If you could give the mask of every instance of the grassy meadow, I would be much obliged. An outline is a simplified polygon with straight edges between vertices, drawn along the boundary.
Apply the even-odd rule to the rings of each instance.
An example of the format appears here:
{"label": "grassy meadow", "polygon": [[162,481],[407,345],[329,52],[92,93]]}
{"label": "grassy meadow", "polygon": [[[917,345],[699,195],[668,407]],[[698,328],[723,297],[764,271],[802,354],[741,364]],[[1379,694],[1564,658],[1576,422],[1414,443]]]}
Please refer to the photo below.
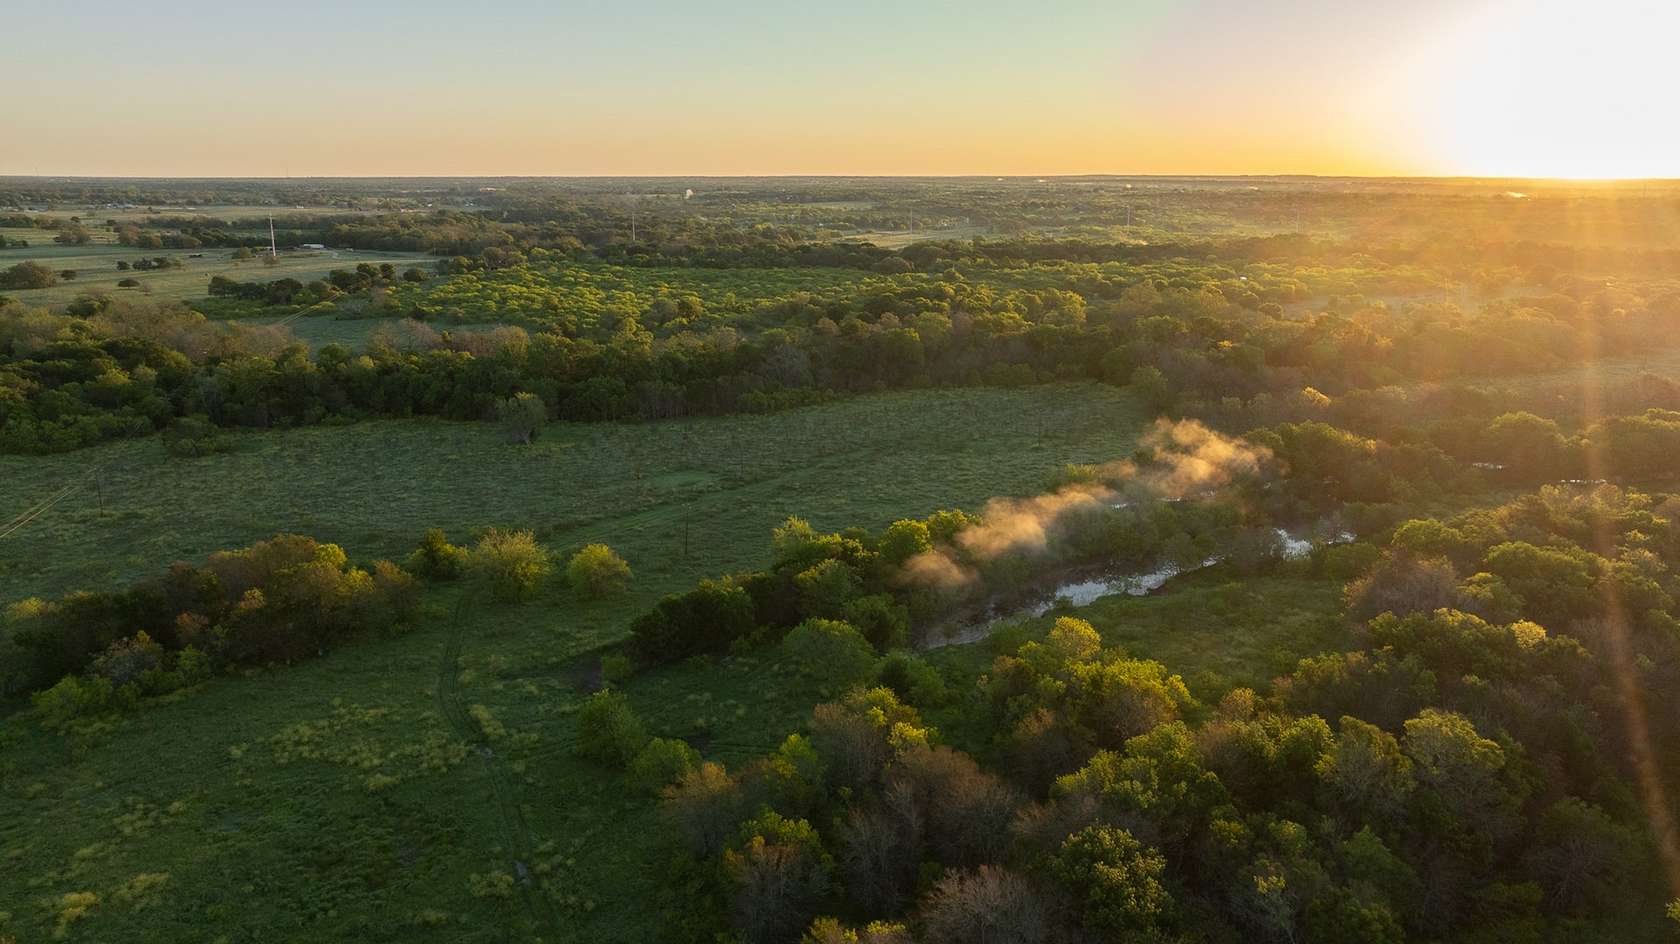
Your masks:
{"label": "grassy meadow", "polygon": [[[0,460],[5,475],[25,487],[5,497],[7,518],[93,462],[100,465],[105,508],[86,486],[0,546],[0,575],[8,598],[128,581],[168,558],[194,558],[286,529],[312,533],[364,556],[401,554],[426,525],[444,525],[458,541],[485,524],[531,525],[556,553],[596,540],[612,543],[636,569],[632,592],[618,599],[582,604],[557,586],[527,605],[496,605],[455,584],[430,591],[418,626],[397,638],[367,640],[305,664],[249,672],[72,736],[49,735],[20,714],[0,727],[6,817],[0,818],[0,854],[12,876],[2,933],[154,941],[256,940],[267,934],[443,941],[647,941],[681,900],[628,894],[663,850],[656,805],[625,790],[618,775],[572,755],[572,719],[599,646],[621,638],[630,619],[661,595],[710,574],[764,563],[772,525],[796,511],[821,528],[870,525],[1039,487],[1047,469],[1125,452],[1145,418],[1126,396],[1105,386],[1068,385],[1020,390],[935,391],[873,396],[791,413],[651,425],[550,428],[532,449],[506,446],[487,425],[389,421],[248,436],[231,455],[169,460],[155,442],[126,443],[56,459]],[[1112,598],[1080,610],[1115,644],[1163,660],[1197,684],[1260,683],[1271,669],[1335,641],[1336,587],[1287,577],[1230,585],[1214,571],[1180,581],[1186,592],[1146,599]],[[775,650],[661,667],[634,677],[625,690],[655,735],[688,737],[707,757],[733,765],[772,749],[824,695]],[[980,645],[940,650],[934,663],[959,675],[980,670],[999,646],[1045,631],[1048,617]],[[937,721],[960,743],[965,727],[959,710]]]}
{"label": "grassy meadow", "polygon": [[[3,932],[33,941],[73,927],[77,937],[169,941],[257,939],[265,930],[330,937],[391,933],[442,940],[645,940],[660,919],[648,902],[622,894],[658,852],[654,805],[625,794],[618,777],[570,755],[571,715],[597,646],[621,638],[630,619],[661,595],[709,575],[766,561],[771,527],[795,511],[824,528],[871,524],[1039,487],[1047,469],[1125,452],[1146,417],[1122,392],[1088,384],[1020,390],[930,391],[867,397],[790,413],[649,425],[550,428],[533,448],[506,446],[489,425],[387,421],[248,436],[231,455],[169,459],[155,441],[125,443],[53,458],[0,458],[6,520],[96,464],[100,487],[85,486],[0,544],[0,580],[6,599],[114,584],[155,570],[157,560],[192,558],[291,529],[342,543],[356,556],[401,555],[427,525],[445,526],[458,541],[482,525],[530,525],[560,554],[595,539],[613,544],[637,572],[631,593],[616,600],[581,605],[558,586],[524,606],[493,605],[456,586],[431,592],[418,626],[399,638],[368,640],[305,664],[209,682],[202,690],[69,737],[46,734],[20,713],[0,727],[6,817],[0,818],[0,858],[9,863]],[[771,748],[819,696],[770,653],[662,668],[635,678],[628,690],[656,734],[693,737],[708,756],[734,762]],[[532,886],[512,883],[512,860],[531,870]]]}
{"label": "grassy meadow", "polygon": [[[0,249],[0,269],[25,261],[36,261],[55,270],[76,270],[79,277],[42,289],[6,289],[3,294],[29,305],[60,306],[92,291],[183,301],[206,298],[210,277],[218,275],[241,281],[271,281],[288,277],[304,282],[322,278],[335,269],[353,269],[359,263],[431,266],[432,257],[417,253],[334,250],[315,251],[299,250],[280,253],[276,265],[266,265],[259,259],[236,261],[229,258],[233,250],[222,248],[195,250],[141,249],[109,243],[80,246],[53,245],[50,232],[35,230],[8,231],[31,241],[29,247]],[[119,271],[116,267],[118,260],[132,261],[160,256],[175,257],[185,264],[182,268]],[[116,282],[134,277],[141,285],[119,289]],[[203,258],[189,258],[201,252]]]}
{"label": "grassy meadow", "polygon": [[118,442],[55,457],[0,456],[0,476],[13,485],[0,498],[0,521],[8,521],[65,484],[99,470],[77,492],[0,545],[0,601],[127,581],[155,570],[157,560],[194,559],[286,530],[307,533],[367,557],[404,554],[427,526],[445,527],[458,540],[491,525],[532,527],[545,542],[565,546],[603,540],[621,547],[644,579],[680,572],[670,586],[688,582],[681,537],[687,519],[691,557],[722,571],[760,561],[771,525],[796,512],[825,528],[872,524],[1037,488],[1048,471],[1067,461],[1090,461],[1122,454],[1144,418],[1129,396],[1113,388],[1081,383],[1016,390],[991,388],[882,394],[791,412],[630,425],[552,424],[532,447],[508,446],[494,426],[429,420],[386,421],[238,435],[232,453],[189,459],[170,458],[156,439]]}

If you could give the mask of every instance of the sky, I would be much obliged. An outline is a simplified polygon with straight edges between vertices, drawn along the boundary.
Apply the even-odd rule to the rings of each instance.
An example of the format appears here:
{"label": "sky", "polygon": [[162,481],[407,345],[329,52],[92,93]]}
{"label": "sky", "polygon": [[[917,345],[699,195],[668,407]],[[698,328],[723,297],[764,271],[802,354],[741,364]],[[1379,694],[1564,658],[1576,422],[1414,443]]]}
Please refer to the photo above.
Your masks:
{"label": "sky", "polygon": [[47,0],[10,8],[0,107],[0,175],[146,176],[1252,174],[1680,177],[1680,107],[1672,103],[1669,43],[1680,26],[1680,3],[1625,0],[1573,3],[1556,0],[1164,0],[785,3],[557,2],[434,3],[429,0],[258,3]]}

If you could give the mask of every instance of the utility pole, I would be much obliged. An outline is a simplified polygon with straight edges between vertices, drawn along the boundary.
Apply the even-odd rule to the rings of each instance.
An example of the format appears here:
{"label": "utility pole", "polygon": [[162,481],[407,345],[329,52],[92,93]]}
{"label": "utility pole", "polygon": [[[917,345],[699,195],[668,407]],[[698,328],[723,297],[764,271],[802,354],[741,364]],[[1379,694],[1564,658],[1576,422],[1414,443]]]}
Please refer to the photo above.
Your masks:
{"label": "utility pole", "polygon": [[269,216],[269,224],[271,240],[271,260],[277,261],[277,248],[272,213]]}

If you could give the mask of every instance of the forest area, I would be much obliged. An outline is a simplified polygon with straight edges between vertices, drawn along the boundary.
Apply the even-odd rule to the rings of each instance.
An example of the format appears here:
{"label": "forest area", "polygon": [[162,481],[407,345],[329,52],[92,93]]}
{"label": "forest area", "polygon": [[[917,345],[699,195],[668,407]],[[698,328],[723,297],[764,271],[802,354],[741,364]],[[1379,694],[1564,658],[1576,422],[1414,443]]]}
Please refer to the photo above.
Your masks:
{"label": "forest area", "polygon": [[961,944],[972,942],[1662,942],[1680,938],[1680,185],[1470,178],[1467,177],[0,178],[0,895],[0,941],[370,940]]}

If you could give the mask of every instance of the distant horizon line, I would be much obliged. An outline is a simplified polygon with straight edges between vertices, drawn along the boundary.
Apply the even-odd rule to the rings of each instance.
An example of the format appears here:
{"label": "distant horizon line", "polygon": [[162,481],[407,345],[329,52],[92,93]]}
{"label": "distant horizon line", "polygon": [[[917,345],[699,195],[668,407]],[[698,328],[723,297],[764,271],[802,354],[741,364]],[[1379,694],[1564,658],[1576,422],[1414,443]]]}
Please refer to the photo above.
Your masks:
{"label": "distant horizon line", "polygon": [[0,181],[230,181],[253,182],[294,181],[406,180],[423,181],[480,180],[523,181],[560,180],[1029,180],[1143,179],[1148,180],[1258,180],[1477,181],[1594,184],[1639,183],[1680,183],[1680,177],[1561,177],[1506,175],[1251,173],[1092,173],[1033,173],[885,174],[803,173],[683,174],[320,174],[275,176],[245,175],[16,174],[0,174]]}

